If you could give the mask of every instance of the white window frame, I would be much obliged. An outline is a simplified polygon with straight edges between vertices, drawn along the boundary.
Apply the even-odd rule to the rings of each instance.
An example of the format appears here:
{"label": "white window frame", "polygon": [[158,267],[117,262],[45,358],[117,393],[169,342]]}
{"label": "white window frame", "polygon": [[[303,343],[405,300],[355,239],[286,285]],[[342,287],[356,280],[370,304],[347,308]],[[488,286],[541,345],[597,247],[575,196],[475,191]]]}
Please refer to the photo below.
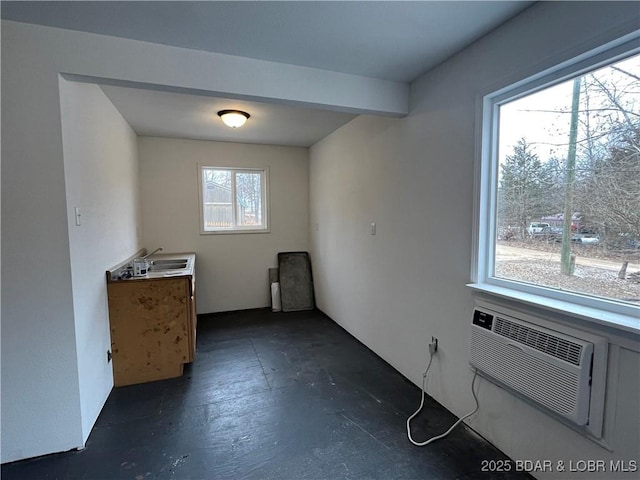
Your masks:
{"label": "white window frame", "polygon": [[499,162],[497,154],[499,118],[499,106],[501,105],[638,53],[640,33],[636,32],[533,76],[484,96],[481,103],[482,115],[482,131],[477,144],[474,210],[474,244],[470,287],[476,290],[520,303],[529,304],[549,310],[564,313],[595,323],[638,334],[640,330],[640,308],[615,301],[495,277],[494,270],[496,227],[496,212]]}
{"label": "white window frame", "polygon": [[[231,167],[208,165],[198,165],[199,218],[200,230],[201,235],[237,234],[254,233],[270,233],[269,210],[269,167],[256,168],[252,167]],[[261,214],[263,222],[261,227],[257,228],[254,226],[237,226],[236,201],[236,187],[235,180],[232,183],[232,216],[234,224],[231,228],[223,228],[212,230],[206,230],[204,223],[204,204],[203,173],[205,169],[210,169],[230,171],[235,178],[235,174],[240,173],[261,173],[261,178],[262,210]]]}

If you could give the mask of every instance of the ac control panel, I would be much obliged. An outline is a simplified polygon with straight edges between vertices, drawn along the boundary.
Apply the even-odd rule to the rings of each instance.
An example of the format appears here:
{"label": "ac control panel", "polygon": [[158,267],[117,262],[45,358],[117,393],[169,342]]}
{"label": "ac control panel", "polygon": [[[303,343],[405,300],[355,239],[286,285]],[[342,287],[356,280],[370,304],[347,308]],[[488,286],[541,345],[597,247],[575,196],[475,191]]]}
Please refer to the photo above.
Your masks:
{"label": "ac control panel", "polygon": [[486,312],[481,311],[476,309],[474,311],[472,324],[479,326],[488,330],[491,330],[493,323],[494,316]]}

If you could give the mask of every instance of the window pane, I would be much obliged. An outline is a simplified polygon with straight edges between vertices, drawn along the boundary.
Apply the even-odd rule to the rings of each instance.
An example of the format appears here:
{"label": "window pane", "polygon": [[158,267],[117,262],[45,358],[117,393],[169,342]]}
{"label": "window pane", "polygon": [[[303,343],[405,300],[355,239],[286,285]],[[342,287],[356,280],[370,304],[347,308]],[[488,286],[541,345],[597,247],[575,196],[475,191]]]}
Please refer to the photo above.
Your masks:
{"label": "window pane", "polygon": [[640,170],[640,56],[637,55],[579,77],[503,104],[499,107],[497,208],[494,271],[495,277],[615,300],[628,304],[640,305]]}
{"label": "window pane", "polygon": [[262,215],[262,173],[256,173],[238,172],[235,176],[236,181],[237,215],[237,225],[241,227],[254,226],[261,226],[263,222]]}
{"label": "window pane", "polygon": [[205,230],[211,230],[229,228],[233,227],[232,196],[232,177],[231,172],[227,170],[209,169],[203,169],[203,218]]}
{"label": "window pane", "polygon": [[258,232],[268,232],[267,221],[266,203],[267,169],[253,169],[210,167],[201,167],[202,208],[201,227],[201,233]]}

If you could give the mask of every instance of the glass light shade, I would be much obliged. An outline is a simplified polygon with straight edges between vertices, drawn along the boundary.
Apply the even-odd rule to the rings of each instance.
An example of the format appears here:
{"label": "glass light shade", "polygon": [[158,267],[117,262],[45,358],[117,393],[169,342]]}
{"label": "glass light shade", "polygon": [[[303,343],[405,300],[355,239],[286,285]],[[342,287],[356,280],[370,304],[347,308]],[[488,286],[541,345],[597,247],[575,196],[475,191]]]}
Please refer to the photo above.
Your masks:
{"label": "glass light shade", "polygon": [[245,123],[250,116],[248,113],[240,111],[234,110],[225,110],[218,112],[218,114],[223,122],[228,126],[232,128],[236,128],[240,127],[245,124]]}

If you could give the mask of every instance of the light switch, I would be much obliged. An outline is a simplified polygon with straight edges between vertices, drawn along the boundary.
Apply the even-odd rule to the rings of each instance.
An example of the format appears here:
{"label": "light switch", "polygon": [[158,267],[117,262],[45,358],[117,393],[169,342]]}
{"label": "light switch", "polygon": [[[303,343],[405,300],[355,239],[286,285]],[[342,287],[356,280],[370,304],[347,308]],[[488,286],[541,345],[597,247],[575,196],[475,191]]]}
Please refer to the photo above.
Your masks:
{"label": "light switch", "polygon": [[80,209],[79,207],[75,207],[75,222],[76,226],[80,226],[81,224],[81,216]]}

